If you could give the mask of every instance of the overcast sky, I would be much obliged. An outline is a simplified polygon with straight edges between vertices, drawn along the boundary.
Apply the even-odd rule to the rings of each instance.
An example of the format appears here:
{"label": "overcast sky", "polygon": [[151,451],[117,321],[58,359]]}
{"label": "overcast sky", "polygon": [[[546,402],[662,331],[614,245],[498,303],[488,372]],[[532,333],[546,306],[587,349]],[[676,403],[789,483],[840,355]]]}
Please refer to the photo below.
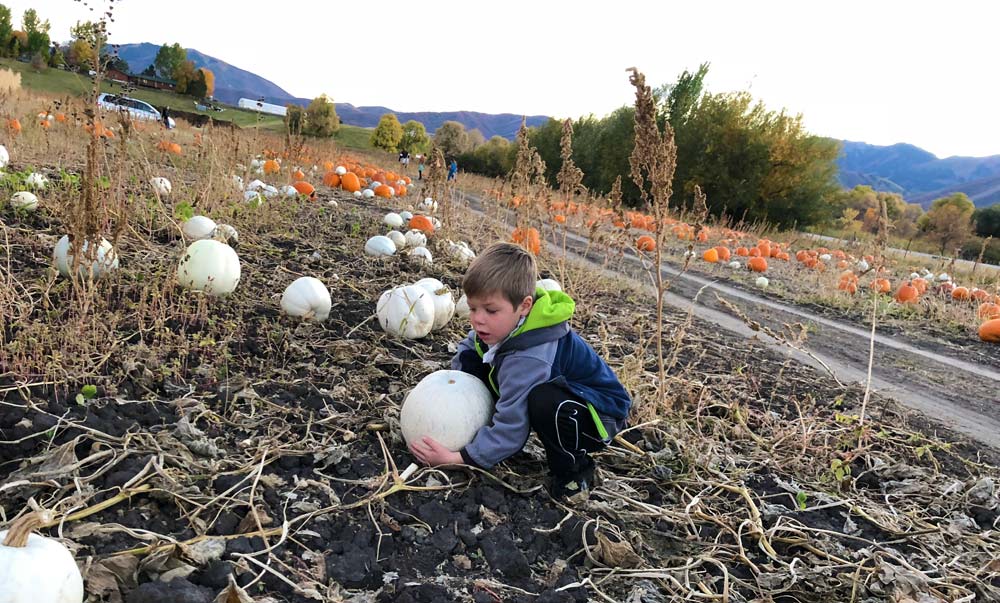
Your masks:
{"label": "overcast sky", "polygon": [[[385,106],[398,111],[467,110],[574,118],[591,113],[600,116],[634,100],[625,69],[637,66],[654,86],[673,81],[681,71],[711,62],[705,86],[713,93],[748,89],[771,108],[803,114],[807,128],[816,134],[877,144],[912,143],[940,156],[1000,154],[1000,79],[998,75],[1000,2],[960,0],[943,1],[849,0],[830,2],[744,0],[569,2],[540,0],[307,2],[303,1],[117,0],[110,30],[112,43],[180,43],[267,78],[297,97],[313,97],[325,92],[337,102]],[[78,0],[0,0],[12,9],[15,28],[20,26],[22,12],[31,6],[52,23],[52,39],[68,39],[70,26],[107,10],[107,0],[91,2],[94,12]]]}

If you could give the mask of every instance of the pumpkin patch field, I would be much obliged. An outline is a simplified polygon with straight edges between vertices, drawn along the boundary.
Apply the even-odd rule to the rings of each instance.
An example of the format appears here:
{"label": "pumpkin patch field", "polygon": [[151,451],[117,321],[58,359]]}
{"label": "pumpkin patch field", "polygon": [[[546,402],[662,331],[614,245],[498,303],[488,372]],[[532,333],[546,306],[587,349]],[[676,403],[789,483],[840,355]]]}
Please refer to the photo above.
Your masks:
{"label": "pumpkin patch field", "polygon": [[[79,568],[86,602],[367,602],[798,601],[987,601],[1000,599],[999,454],[904,409],[894,401],[780,355],[764,342],[723,332],[683,311],[666,309],[663,319],[667,379],[658,385],[654,303],[642,281],[570,258],[533,226],[504,222],[498,206],[477,215],[434,168],[421,184],[385,155],[358,155],[308,139],[180,127],[174,133],[110,118],[98,129],[67,107],[68,121],[37,126],[38,98],[15,97],[12,112],[24,125],[19,132],[0,130],[0,282],[0,531],[29,516],[35,533],[63,545]],[[548,497],[544,456],[537,439],[490,473],[470,467],[414,468],[399,425],[403,399],[428,375],[445,368],[469,325],[461,316],[461,280],[469,261],[494,241],[515,239],[536,251],[545,287],[561,286],[578,301],[572,325],[612,366],[635,401],[628,429],[597,457],[599,482],[588,500],[568,506]],[[32,597],[34,586],[4,572],[7,556],[26,554],[24,521],[0,547],[0,593]],[[26,561],[41,574],[66,552],[32,549]],[[768,257],[766,271],[745,276],[781,281]]]}

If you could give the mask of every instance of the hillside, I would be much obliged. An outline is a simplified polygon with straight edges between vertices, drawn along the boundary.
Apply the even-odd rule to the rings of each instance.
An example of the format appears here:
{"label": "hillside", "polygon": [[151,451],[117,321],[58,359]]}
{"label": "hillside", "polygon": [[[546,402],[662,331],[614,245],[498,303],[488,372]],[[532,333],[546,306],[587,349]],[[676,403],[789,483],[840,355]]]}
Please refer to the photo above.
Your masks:
{"label": "hillside", "polygon": [[940,159],[928,152],[913,145],[902,143],[889,146],[878,146],[860,142],[842,141],[842,154],[838,161],[840,183],[849,188],[863,183],[879,190],[900,193],[909,201],[927,206],[935,199],[954,192],[965,192],[979,208],[1000,202],[1000,155],[979,158],[957,156]]}
{"label": "hillside", "polygon": [[[343,123],[363,127],[375,127],[384,113],[395,113],[400,122],[415,120],[422,123],[431,134],[446,121],[458,121],[468,129],[478,129],[486,139],[498,135],[512,140],[521,124],[521,115],[507,113],[497,115],[470,111],[404,112],[381,106],[355,106],[349,103],[336,103],[337,113]],[[296,97],[265,78],[193,49],[187,49],[188,58],[198,67],[205,67],[211,70],[216,78],[215,97],[222,102],[235,105],[241,97],[257,99],[263,97],[264,101],[281,105],[292,104],[306,106],[312,99]],[[119,56],[128,63],[133,72],[140,72],[153,62],[160,46],[148,43],[120,45],[118,49]],[[542,125],[549,119],[546,115],[527,116],[527,125],[532,126]]]}

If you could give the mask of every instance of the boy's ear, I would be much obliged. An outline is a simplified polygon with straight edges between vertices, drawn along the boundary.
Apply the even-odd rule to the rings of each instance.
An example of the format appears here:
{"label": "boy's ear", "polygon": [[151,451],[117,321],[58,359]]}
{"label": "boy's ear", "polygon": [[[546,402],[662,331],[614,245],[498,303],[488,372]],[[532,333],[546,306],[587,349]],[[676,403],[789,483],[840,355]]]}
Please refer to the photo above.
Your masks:
{"label": "boy's ear", "polygon": [[526,316],[531,309],[533,305],[533,296],[526,296],[518,307],[518,311],[521,312]]}

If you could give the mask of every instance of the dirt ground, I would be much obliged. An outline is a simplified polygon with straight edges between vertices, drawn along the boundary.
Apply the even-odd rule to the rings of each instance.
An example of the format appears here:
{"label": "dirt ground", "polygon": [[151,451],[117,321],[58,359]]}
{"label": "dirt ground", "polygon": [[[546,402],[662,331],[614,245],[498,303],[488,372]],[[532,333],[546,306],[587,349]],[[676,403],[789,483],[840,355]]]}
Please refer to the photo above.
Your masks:
{"label": "dirt ground", "polygon": [[[609,360],[635,398],[636,413],[624,438],[599,455],[601,485],[578,507],[558,505],[546,494],[544,456],[535,441],[494,471],[421,469],[404,481],[398,475],[412,460],[398,433],[398,411],[406,392],[425,374],[444,367],[467,326],[457,319],[424,340],[403,341],[388,337],[371,317],[380,291],[430,275],[458,291],[463,267],[446,259],[444,236],[461,236],[482,250],[486,226],[466,218],[431,242],[436,264],[424,267],[399,257],[377,260],[361,254],[366,237],[383,232],[380,216],[413,200],[365,204],[324,188],[317,203],[298,201],[233,214],[244,276],[232,297],[211,301],[179,291],[170,279],[182,246],[176,230],[162,220],[121,240],[122,268],[100,286],[102,323],[115,340],[110,353],[64,349],[64,367],[92,367],[85,380],[98,386],[96,396],[78,397],[82,383],[17,372],[40,352],[53,364],[61,361],[52,330],[78,324],[72,288],[48,274],[51,248],[62,226],[44,210],[26,217],[4,211],[5,264],[25,293],[43,302],[3,326],[8,367],[0,378],[0,512],[9,520],[32,499],[63,514],[61,525],[46,532],[69,543],[84,570],[89,601],[208,603],[228,591],[228,601],[481,602],[668,601],[686,598],[725,601],[897,601],[992,600],[1000,597],[997,478],[1000,453],[948,432],[876,394],[862,417],[863,387],[839,384],[828,375],[778,354],[767,343],[728,333],[681,310],[668,308],[663,322],[669,393],[661,405],[656,401],[655,310],[644,288],[553,257],[541,259],[547,275],[559,274],[579,303],[573,326]],[[316,276],[331,289],[335,305],[328,322],[305,325],[280,314],[278,299],[284,287],[301,274]],[[985,395],[970,388],[959,396]]]}

